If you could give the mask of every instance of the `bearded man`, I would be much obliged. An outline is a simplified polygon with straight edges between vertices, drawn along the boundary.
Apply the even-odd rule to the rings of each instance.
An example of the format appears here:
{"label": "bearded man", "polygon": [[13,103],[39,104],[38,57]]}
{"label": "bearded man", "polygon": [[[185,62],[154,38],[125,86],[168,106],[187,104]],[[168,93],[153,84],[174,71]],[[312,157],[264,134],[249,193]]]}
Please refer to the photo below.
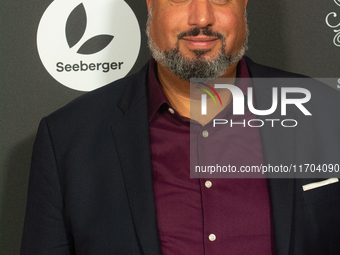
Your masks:
{"label": "bearded man", "polygon": [[[224,179],[190,178],[190,127],[195,130],[200,163],[210,160],[217,162],[225,157],[234,166],[295,163],[317,157],[338,160],[340,132],[337,128],[340,124],[335,111],[325,111],[325,109],[340,109],[340,96],[331,89],[315,83],[310,86],[311,95],[322,95],[307,105],[319,122],[303,121],[295,109],[292,114],[302,122],[297,129],[272,128],[235,128],[216,134],[210,119],[197,120],[190,118],[190,78],[207,78],[302,77],[257,64],[244,56],[247,46],[246,0],[146,0],[149,12],[147,32],[152,58],[139,72],[83,96],[45,118],[41,121],[33,152],[27,207],[21,254],[101,254],[157,254],[196,255],[211,254],[284,255],[291,254],[308,255],[340,254],[340,185],[335,177],[332,182],[307,191],[302,188],[316,180],[310,179]],[[247,97],[247,88],[252,86],[258,110],[270,102],[271,87],[241,82],[237,85]],[[232,94],[228,92],[222,95],[224,106],[216,107],[214,115],[226,119],[232,115]],[[243,117],[247,120],[257,118],[247,107]],[[210,151],[211,158],[207,159],[204,149]],[[331,118],[333,125],[326,125]],[[309,148],[305,151],[306,141]]]}

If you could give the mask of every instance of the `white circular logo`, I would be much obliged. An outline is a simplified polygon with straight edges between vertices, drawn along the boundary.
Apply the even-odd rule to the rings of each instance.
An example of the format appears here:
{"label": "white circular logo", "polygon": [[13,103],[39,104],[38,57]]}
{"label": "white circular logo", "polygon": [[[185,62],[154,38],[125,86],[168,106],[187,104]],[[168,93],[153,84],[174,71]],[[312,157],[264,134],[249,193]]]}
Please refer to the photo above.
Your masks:
{"label": "white circular logo", "polygon": [[37,33],[37,47],[40,58],[44,66],[51,76],[63,85],[76,90],[85,91],[89,91],[98,88],[127,75],[134,65],[139,53],[141,42],[140,28],[136,17],[134,13],[126,2],[122,0],[85,0],[81,1],[77,0],[55,0],[49,6],[44,13],[40,21]]}

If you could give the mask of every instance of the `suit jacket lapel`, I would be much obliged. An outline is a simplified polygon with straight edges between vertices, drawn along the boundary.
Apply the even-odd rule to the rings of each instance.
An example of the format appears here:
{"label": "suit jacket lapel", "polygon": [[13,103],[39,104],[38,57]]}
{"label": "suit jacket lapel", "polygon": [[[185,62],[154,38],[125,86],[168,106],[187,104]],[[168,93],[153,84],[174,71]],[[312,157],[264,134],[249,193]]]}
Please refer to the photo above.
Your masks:
{"label": "suit jacket lapel", "polygon": [[146,80],[147,68],[143,68],[138,76],[139,80],[133,79],[125,86],[119,105],[124,115],[120,121],[112,126],[112,130],[121,164],[130,206],[135,226],[144,254],[161,254],[158,233],[154,200],[153,187],[150,156],[149,135],[146,87]]}
{"label": "suit jacket lapel", "polygon": [[[270,195],[271,199],[272,215],[274,227],[275,245],[277,255],[285,255],[289,254],[289,250],[291,234],[291,229],[293,213],[293,204],[295,180],[293,179],[286,179],[287,175],[283,174],[280,179],[268,178]],[[271,127],[271,122],[265,122],[266,124],[260,128],[260,132],[263,150],[264,160],[267,165],[276,166],[284,165],[285,166],[289,166],[295,162],[295,143],[294,136],[295,128],[282,127],[280,123],[276,122],[274,127]],[[272,103],[271,88],[267,86],[263,80],[253,79],[254,94],[256,107],[258,109],[269,109]],[[263,120],[268,119],[294,119],[294,114],[291,112],[287,112],[287,116],[281,116],[280,111],[276,112],[269,116],[258,116],[258,118]],[[255,72],[253,76],[257,77]]]}
{"label": "suit jacket lapel", "polygon": [[[283,179],[268,178],[270,195],[271,199],[272,215],[274,226],[275,246],[277,255],[287,255],[289,251],[291,232],[294,190],[294,179],[285,179],[286,172],[282,174]],[[269,125],[264,125],[260,130],[261,139],[263,148],[263,152],[265,163],[274,166],[289,166],[294,163],[294,128],[283,127],[276,121],[274,128]],[[271,116],[261,116],[261,120],[270,119],[281,119],[283,118],[274,114]],[[265,101],[264,95],[260,96],[261,92],[257,92],[259,93],[258,97]],[[259,102],[259,106],[263,103]],[[261,106],[257,108],[261,110]]]}

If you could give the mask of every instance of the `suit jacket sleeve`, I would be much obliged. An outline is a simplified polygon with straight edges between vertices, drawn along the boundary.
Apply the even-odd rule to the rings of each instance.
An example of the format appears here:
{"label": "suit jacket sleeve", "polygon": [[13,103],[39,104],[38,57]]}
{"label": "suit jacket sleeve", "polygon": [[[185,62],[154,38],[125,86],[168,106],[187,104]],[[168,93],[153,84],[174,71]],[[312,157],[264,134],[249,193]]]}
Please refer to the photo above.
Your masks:
{"label": "suit jacket sleeve", "polygon": [[32,254],[36,255],[45,254],[51,255],[64,254],[62,255],[74,254],[73,250],[73,240],[69,226],[66,217],[63,212],[63,199],[58,170],[58,166],[55,159],[53,144],[46,119],[43,119],[40,124],[33,151],[29,181],[29,188],[28,193],[26,215],[21,250],[21,254],[24,255]]}

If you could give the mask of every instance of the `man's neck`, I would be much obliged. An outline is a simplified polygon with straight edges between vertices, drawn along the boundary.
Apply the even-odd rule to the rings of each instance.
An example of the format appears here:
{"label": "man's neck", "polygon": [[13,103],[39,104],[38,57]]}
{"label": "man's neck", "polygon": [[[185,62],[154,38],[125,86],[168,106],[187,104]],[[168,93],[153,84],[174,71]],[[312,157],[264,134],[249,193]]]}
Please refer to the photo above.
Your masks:
{"label": "man's neck", "polygon": [[[190,116],[190,99],[190,82],[183,80],[178,77],[167,68],[161,64],[157,63],[158,78],[162,86],[163,91],[169,100],[171,104],[175,109],[181,116],[189,118],[194,116]],[[227,103],[223,107],[215,108],[214,116],[224,109],[231,101],[231,94],[227,89],[225,94],[224,92],[222,96],[222,101]],[[236,63],[229,67],[225,73],[221,78],[236,78],[236,68],[238,63]],[[204,125],[211,120],[202,120],[200,117],[200,123]]]}

